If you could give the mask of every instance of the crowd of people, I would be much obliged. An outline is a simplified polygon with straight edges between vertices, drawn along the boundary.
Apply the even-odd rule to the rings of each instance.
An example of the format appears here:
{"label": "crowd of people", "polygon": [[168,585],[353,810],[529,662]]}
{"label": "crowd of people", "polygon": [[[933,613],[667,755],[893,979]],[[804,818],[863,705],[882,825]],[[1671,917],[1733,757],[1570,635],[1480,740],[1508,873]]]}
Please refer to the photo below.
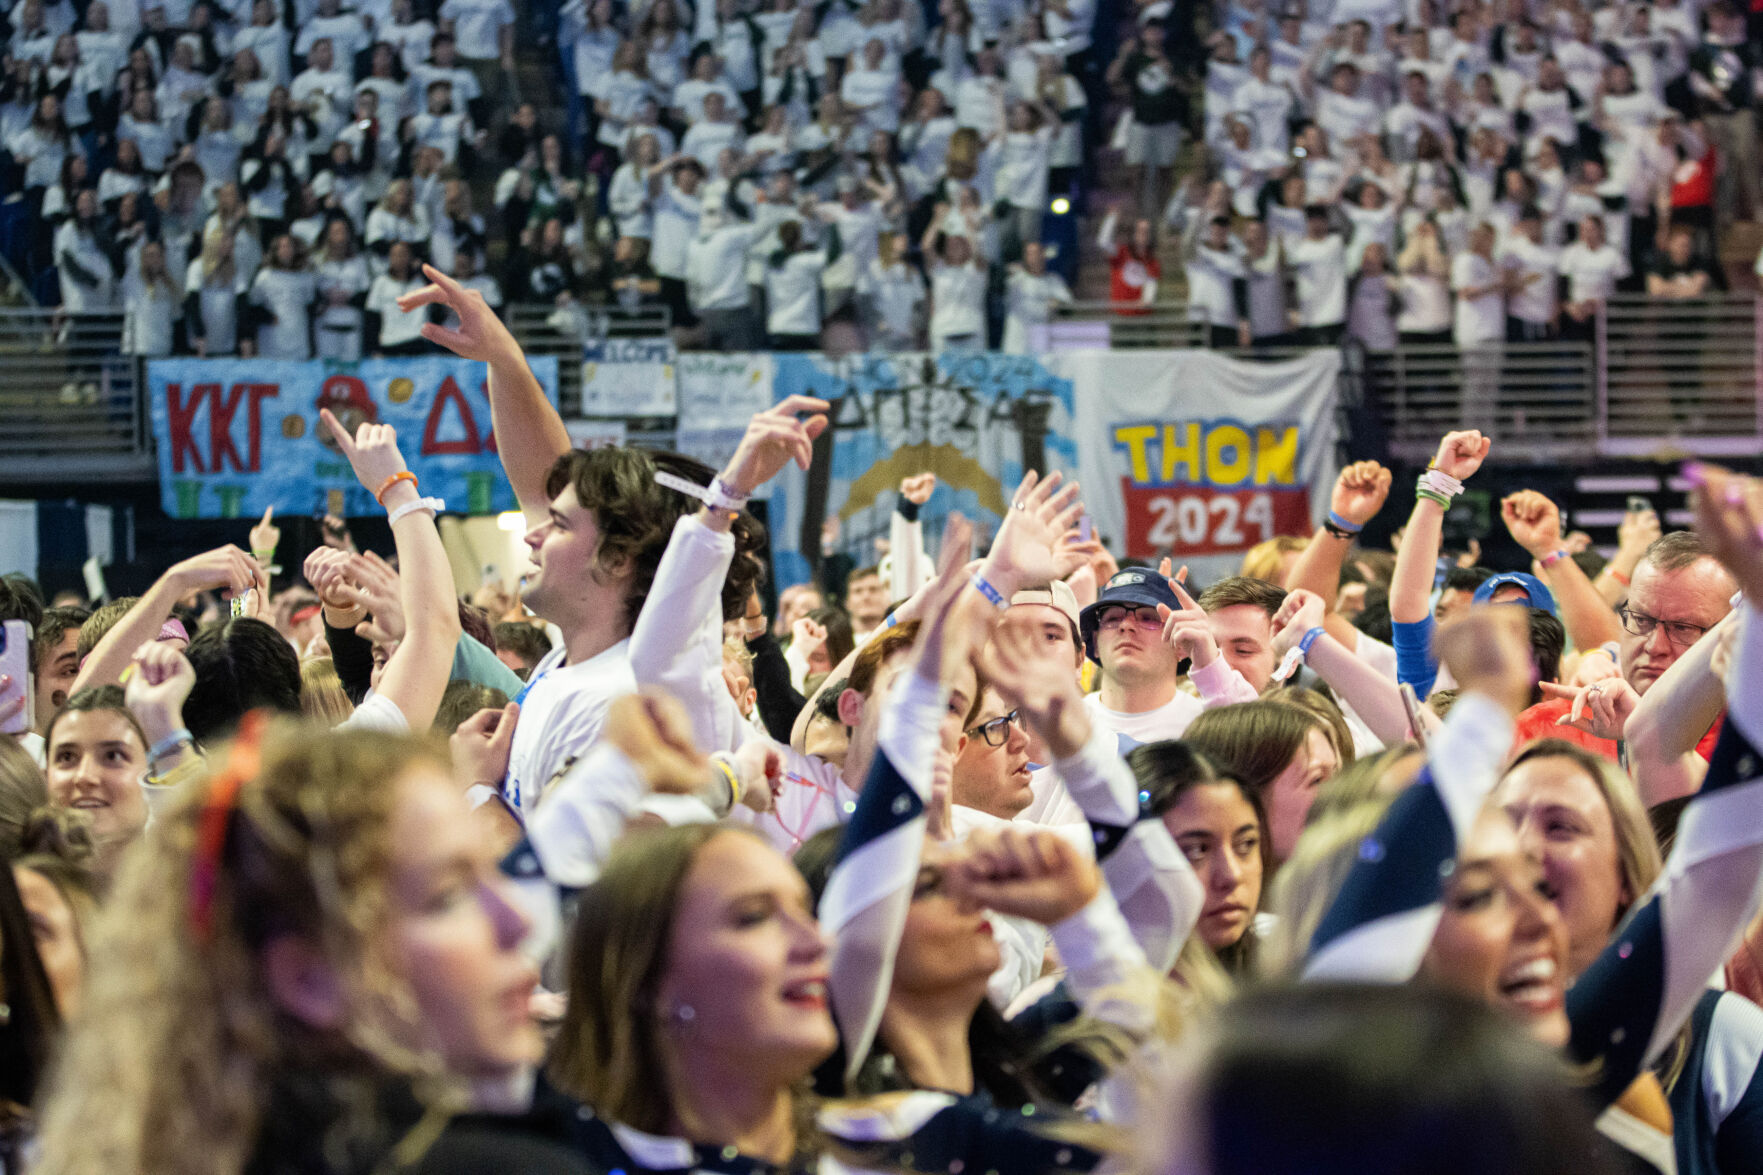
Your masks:
{"label": "crowd of people", "polygon": [[[1099,150],[1116,151],[1138,178],[1133,229],[1117,241],[1114,215],[1100,229],[1117,303],[1158,298],[1161,226],[1179,234],[1190,317],[1210,327],[1215,345],[1458,343],[1590,338],[1600,306],[1618,289],[1686,299],[1723,288],[1717,230],[1763,210],[1757,122],[1763,22],[1730,0],[1632,3],[1219,3],[1204,11],[1156,2],[1100,9],[1092,0],[998,4],[880,0],[813,6],[743,0],[634,4],[576,0],[520,18],[506,0],[270,1],[20,0],[1,17],[0,170],[28,228],[15,234],[27,273],[56,272],[60,303],[73,313],[127,309],[132,353],[351,358],[409,349],[418,326],[393,305],[430,261],[501,302],[556,305],[564,329],[585,329],[584,307],[667,312],[683,345],[716,349],[804,349],[841,324],[858,330],[835,349],[999,348],[1020,353],[1071,292],[1077,257],[1049,257],[1041,229],[1052,199],[1101,215],[1090,193]],[[516,32],[556,46],[545,94],[520,93]],[[1169,178],[1191,135],[1205,148],[1173,197]]]}
{"label": "crowd of people", "polygon": [[[1590,340],[1603,305],[1618,291],[1668,299],[1697,298],[1726,288],[1717,237],[1736,222],[1763,219],[1763,175],[1755,110],[1763,100],[1763,19],[1754,8],[1720,2],[1401,4],[1379,0],[1342,0],[1326,10],[1233,0],[1207,42],[1202,123],[1210,169],[1171,199],[1166,220],[1182,236],[1191,318],[1207,324],[1217,345],[1332,343],[1349,336],[1378,351],[1404,344],[1454,343],[1461,348],[1553,339]],[[1157,192],[1162,173],[1147,164],[1144,187]],[[1161,39],[1147,26],[1147,47]]]}
{"label": "crowd of people", "polygon": [[[1183,568],[1123,563],[1084,527],[1083,487],[1055,472],[1025,475],[987,544],[960,515],[944,515],[934,561],[923,538],[939,489],[929,472],[900,483],[885,566],[824,566],[817,584],[767,584],[764,531],[746,503],[787,465],[811,466],[829,404],[795,395],[754,416],[725,468],[637,447],[578,450],[484,294],[430,267],[397,310],[449,312],[424,338],[487,366],[500,458],[527,522],[531,564],[515,597],[490,584],[462,599],[425,496],[390,426],[320,421],[390,521],[394,552],[361,551],[340,525],[312,552],[291,551],[268,511],[246,539],[171,565],[138,599],[50,599],[21,575],[0,579],[0,619],[30,624],[30,674],[0,678],[0,1022],[0,1163],[8,1172],[728,1172],[779,1171],[1212,1172],[1750,1172],[1763,1163],[1763,921],[1763,621],[1763,481],[1691,464],[1696,527],[1664,534],[1654,511],[1631,511],[1613,559],[1592,554],[1540,492],[1510,494],[1498,516],[1531,565],[1497,572],[1444,545],[1444,514],[1491,453],[1474,429],[1444,436],[1409,505],[1375,461],[1340,471],[1321,527],[1252,549],[1238,574],[1200,585]],[[1386,509],[1409,511],[1393,554],[1356,541]]]}
{"label": "crowd of people", "polygon": [[[884,0],[830,7],[740,3],[617,4],[578,0],[519,18],[507,0],[138,3],[134,0],[20,0],[0,17],[0,184],[19,221],[15,267],[57,279],[38,291],[73,314],[125,310],[131,354],[352,359],[407,350],[420,323],[395,310],[396,297],[421,285],[414,266],[433,262],[489,300],[555,305],[576,330],[586,306],[633,312],[667,308],[685,343],[716,348],[800,347],[831,320],[852,323],[877,347],[1014,345],[1070,291],[1040,243],[1049,194],[1080,190],[1089,97],[1104,81],[1091,63],[1093,2],[1034,3],[1011,10]],[[563,84],[521,94],[515,41],[549,27]]]}

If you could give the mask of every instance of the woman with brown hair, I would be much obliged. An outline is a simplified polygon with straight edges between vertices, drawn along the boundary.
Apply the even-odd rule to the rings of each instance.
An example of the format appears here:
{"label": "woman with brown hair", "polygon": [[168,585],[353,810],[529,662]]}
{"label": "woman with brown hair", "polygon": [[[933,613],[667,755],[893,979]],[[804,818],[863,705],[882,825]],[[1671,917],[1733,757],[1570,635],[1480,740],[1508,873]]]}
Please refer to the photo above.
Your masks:
{"label": "woman with brown hair", "polygon": [[1276,866],[1292,854],[1317,789],[1340,769],[1342,757],[1332,725],[1310,708],[1286,700],[1266,699],[1209,709],[1194,720],[1184,734],[1184,742],[1207,757],[1259,801],[1265,814],[1272,863]]}

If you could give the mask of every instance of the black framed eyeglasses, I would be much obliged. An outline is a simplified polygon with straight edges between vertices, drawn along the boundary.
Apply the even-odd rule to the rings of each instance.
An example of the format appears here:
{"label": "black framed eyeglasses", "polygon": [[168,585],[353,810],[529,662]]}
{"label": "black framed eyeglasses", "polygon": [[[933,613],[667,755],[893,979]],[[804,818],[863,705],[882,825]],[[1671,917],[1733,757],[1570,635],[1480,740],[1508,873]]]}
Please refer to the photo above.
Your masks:
{"label": "black framed eyeglasses", "polygon": [[1625,606],[1618,609],[1618,615],[1624,629],[1634,635],[1648,639],[1658,628],[1663,627],[1669,643],[1681,649],[1691,646],[1709,631],[1709,627],[1681,621],[1665,621]]}
{"label": "black framed eyeglasses", "polygon": [[965,732],[969,738],[982,738],[987,745],[995,747],[1004,745],[1009,736],[1009,727],[1013,724],[1020,725],[1019,711],[1014,709],[1007,714],[977,726]]}

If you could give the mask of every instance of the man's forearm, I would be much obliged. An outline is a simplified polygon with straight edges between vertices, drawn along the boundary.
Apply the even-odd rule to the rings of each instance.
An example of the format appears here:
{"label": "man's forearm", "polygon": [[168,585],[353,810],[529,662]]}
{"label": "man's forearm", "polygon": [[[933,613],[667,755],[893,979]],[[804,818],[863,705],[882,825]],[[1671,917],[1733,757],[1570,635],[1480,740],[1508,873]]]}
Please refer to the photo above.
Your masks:
{"label": "man's forearm", "polygon": [[521,353],[489,363],[488,381],[493,427],[502,463],[524,514],[532,524],[542,521],[549,503],[545,488],[546,476],[554,462],[571,448],[569,435],[555,407],[546,398],[542,387]]}

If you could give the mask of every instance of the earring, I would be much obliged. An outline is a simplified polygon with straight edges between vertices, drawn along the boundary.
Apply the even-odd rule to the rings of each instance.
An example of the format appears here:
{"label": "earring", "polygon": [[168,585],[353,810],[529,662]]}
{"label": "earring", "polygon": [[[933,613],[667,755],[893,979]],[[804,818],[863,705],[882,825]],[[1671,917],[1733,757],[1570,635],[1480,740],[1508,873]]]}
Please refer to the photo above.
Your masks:
{"label": "earring", "polygon": [[691,1005],[682,1002],[673,1008],[668,1017],[675,1025],[682,1027],[689,1026],[695,1019],[696,1014],[695,1010]]}

